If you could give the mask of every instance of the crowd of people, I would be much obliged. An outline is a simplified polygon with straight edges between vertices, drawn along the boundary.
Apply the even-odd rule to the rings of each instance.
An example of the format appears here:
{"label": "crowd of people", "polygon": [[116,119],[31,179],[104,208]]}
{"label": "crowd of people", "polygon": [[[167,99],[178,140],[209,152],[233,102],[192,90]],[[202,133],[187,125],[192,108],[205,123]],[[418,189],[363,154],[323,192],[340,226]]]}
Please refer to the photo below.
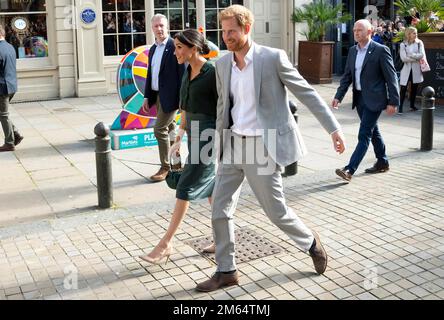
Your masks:
{"label": "crowd of people", "polygon": [[420,66],[423,61],[427,61],[425,49],[423,42],[418,37],[418,31],[415,27],[411,25],[413,18],[406,20],[401,20],[398,16],[395,21],[385,21],[381,20],[377,23],[372,24],[374,31],[372,36],[372,40],[389,48],[394,62],[394,66],[398,75],[400,87],[400,102],[398,114],[403,114],[403,106],[408,87],[410,89],[409,93],[410,107],[410,111],[418,111],[415,105],[415,101],[419,86],[424,80],[423,73]]}

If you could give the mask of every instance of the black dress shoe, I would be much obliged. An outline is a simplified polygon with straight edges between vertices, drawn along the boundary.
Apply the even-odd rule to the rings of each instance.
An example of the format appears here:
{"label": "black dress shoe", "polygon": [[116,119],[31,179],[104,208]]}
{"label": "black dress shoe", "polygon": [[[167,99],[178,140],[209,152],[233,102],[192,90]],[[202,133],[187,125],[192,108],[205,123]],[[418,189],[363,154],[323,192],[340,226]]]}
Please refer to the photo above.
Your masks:
{"label": "black dress shoe", "polygon": [[350,182],[352,178],[352,176],[351,172],[347,169],[343,168],[344,169],[336,169],[335,173],[344,180],[348,182]]}
{"label": "black dress shoe", "polygon": [[16,146],[22,141],[24,137],[17,132],[14,132],[14,145]]}
{"label": "black dress shoe", "polygon": [[14,145],[5,143],[3,146],[0,146],[0,152],[5,152],[14,151],[15,149]]}
{"label": "black dress shoe", "polygon": [[389,170],[389,166],[388,162],[387,164],[380,165],[382,164],[375,163],[372,167],[365,170],[366,173],[374,174],[375,173],[381,173],[385,172]]}

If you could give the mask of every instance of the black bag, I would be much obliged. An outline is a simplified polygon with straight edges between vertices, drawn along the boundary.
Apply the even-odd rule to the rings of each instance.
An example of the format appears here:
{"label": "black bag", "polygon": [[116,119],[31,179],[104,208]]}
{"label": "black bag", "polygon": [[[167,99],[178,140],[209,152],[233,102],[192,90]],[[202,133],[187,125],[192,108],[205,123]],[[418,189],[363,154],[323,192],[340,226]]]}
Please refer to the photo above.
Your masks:
{"label": "black bag", "polygon": [[400,72],[402,69],[404,65],[404,63],[400,57],[399,58],[399,54],[396,60],[395,58],[395,70],[398,72]]}
{"label": "black bag", "polygon": [[166,177],[166,182],[169,188],[173,189],[175,190],[180,179],[183,169],[175,170],[170,169]]}
{"label": "black bag", "polygon": [[172,160],[170,156],[170,168],[165,180],[169,188],[173,189],[175,190],[180,179],[183,170],[183,166],[179,169],[172,169]]}

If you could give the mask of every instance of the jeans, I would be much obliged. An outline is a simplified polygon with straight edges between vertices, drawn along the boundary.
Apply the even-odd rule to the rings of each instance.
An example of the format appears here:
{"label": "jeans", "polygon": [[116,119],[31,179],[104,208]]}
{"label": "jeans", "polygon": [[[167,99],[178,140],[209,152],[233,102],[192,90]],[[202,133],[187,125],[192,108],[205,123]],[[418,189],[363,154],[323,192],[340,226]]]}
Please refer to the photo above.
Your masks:
{"label": "jeans", "polygon": [[386,155],[386,148],[378,127],[377,121],[382,111],[375,112],[368,109],[362,99],[362,97],[358,97],[357,111],[360,119],[361,120],[358,138],[358,143],[352,155],[349,164],[344,168],[349,170],[352,175],[356,171],[365,155],[371,142],[373,146],[378,165],[388,165],[388,159]]}

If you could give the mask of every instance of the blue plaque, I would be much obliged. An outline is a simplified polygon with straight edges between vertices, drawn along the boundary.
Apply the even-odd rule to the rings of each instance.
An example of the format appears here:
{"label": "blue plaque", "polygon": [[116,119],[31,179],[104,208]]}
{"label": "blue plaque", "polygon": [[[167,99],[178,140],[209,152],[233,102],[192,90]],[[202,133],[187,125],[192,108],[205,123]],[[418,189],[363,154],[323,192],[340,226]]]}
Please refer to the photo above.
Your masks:
{"label": "blue plaque", "polygon": [[96,19],[96,13],[93,9],[89,8],[86,8],[82,10],[80,15],[81,19],[85,24],[89,24],[93,23]]}

